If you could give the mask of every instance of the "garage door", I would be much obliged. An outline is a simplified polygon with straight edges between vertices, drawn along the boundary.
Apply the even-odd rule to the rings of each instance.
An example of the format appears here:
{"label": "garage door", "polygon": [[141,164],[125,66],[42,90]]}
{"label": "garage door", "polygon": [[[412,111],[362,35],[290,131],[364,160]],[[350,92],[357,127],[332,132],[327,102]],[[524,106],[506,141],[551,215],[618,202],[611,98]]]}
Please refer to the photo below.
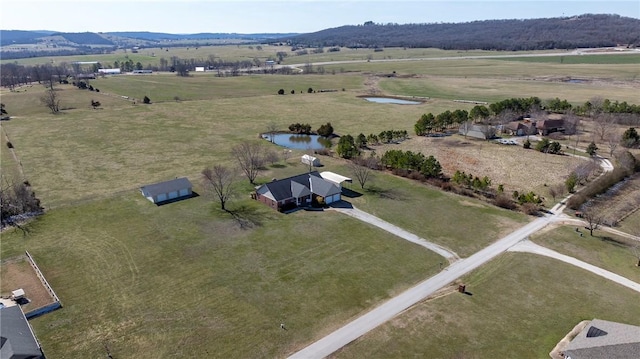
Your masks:
{"label": "garage door", "polygon": [[335,194],[334,196],[333,194],[333,198],[332,202],[336,202],[341,200],[341,195],[339,194]]}
{"label": "garage door", "polygon": [[174,199],[178,197],[178,191],[173,191],[169,193],[169,199]]}
{"label": "garage door", "polygon": [[165,200],[167,200],[166,194],[159,194],[157,197],[157,202],[167,201]]}
{"label": "garage door", "polygon": [[187,196],[189,194],[189,190],[187,189],[181,189],[179,195],[180,193],[181,198],[183,196]]}

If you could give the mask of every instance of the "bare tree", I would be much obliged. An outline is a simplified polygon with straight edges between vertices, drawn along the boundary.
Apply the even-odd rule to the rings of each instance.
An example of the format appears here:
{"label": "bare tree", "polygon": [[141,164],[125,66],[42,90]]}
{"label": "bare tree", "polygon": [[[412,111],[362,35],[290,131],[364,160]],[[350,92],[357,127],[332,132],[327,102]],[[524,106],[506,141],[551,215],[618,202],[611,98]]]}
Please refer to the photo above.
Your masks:
{"label": "bare tree", "polygon": [[589,100],[590,105],[589,114],[592,117],[596,117],[600,114],[602,113],[603,109],[604,100],[601,96],[597,96],[592,98]]}
{"label": "bare tree", "polygon": [[496,133],[496,128],[488,122],[481,125],[481,131],[483,134],[486,140],[489,140],[495,137]]}
{"label": "bare tree", "polygon": [[203,180],[203,184],[205,191],[217,197],[222,209],[226,211],[226,204],[233,194],[235,186],[234,185],[237,177],[235,172],[229,168],[221,165],[216,165],[211,168],[205,168],[202,172]]}
{"label": "bare tree", "polygon": [[267,134],[269,135],[269,139],[272,143],[274,142],[275,134],[277,133],[278,129],[278,127],[276,123],[274,122],[269,122],[267,125]]}
{"label": "bare tree", "polygon": [[284,149],[283,152],[282,156],[285,163],[287,162],[290,157],[292,153],[293,152],[289,149]]}
{"label": "bare tree", "polygon": [[264,156],[265,160],[266,161],[273,165],[279,161],[279,157],[277,152],[275,150],[271,149],[270,149],[266,151]]}
{"label": "bare tree", "polygon": [[587,227],[586,228],[590,231],[590,235],[593,236],[593,231],[599,228],[599,227],[602,222],[602,216],[598,213],[597,209],[596,209],[591,206],[585,206],[583,211],[583,217],[587,223]]}
{"label": "bare tree", "polygon": [[571,111],[570,111],[565,114],[564,118],[564,122],[565,134],[568,135],[577,135],[578,130],[580,123],[580,118],[577,116]]}
{"label": "bare tree", "polygon": [[354,159],[349,165],[350,169],[354,176],[357,180],[363,190],[368,181],[373,177],[373,171],[377,166],[378,159],[374,157],[370,157],[366,158],[359,157]]}
{"label": "bare tree", "polygon": [[15,225],[20,228],[14,219],[16,215],[29,215],[42,213],[43,209],[40,204],[40,200],[36,196],[27,182],[15,180],[10,180],[3,175],[0,185],[0,221],[2,226],[9,225]]}
{"label": "bare tree", "polygon": [[59,112],[59,104],[60,102],[59,97],[55,89],[48,89],[45,93],[40,99],[40,100],[46,107],[50,109],[52,114],[55,114]]}
{"label": "bare tree", "polygon": [[614,153],[621,141],[621,136],[617,134],[612,132],[607,135],[607,142],[609,149],[609,154],[612,159]]}
{"label": "bare tree", "polygon": [[594,117],[594,134],[600,141],[604,141],[609,134],[612,130],[615,124],[615,117],[610,114],[600,114]]}
{"label": "bare tree", "polygon": [[460,129],[466,139],[468,133],[472,128],[473,127],[471,119],[470,121],[465,121],[462,125],[461,123]]}
{"label": "bare tree", "polygon": [[255,179],[259,173],[265,162],[263,150],[261,145],[255,142],[244,142],[232,148],[232,155],[237,161],[239,166],[248,178],[250,183],[254,184]]}

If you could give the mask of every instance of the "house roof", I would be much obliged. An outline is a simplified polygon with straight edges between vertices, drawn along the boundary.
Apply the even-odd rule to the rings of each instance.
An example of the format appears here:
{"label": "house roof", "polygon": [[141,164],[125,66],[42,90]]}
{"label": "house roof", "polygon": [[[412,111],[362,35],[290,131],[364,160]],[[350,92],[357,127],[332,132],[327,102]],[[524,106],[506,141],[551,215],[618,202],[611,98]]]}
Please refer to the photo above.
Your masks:
{"label": "house roof", "polygon": [[562,119],[546,119],[548,120],[538,121],[536,127],[539,129],[545,129],[563,127],[564,125],[564,120]]}
{"label": "house roof", "polygon": [[331,182],[320,177],[315,177],[311,176],[310,179],[311,191],[315,194],[324,197],[332,196],[332,195],[341,193],[341,189],[335,184]]}
{"label": "house roof", "polygon": [[309,188],[304,185],[301,184],[291,180],[290,184],[292,197],[298,198],[311,195],[311,192]]}
{"label": "house roof", "polygon": [[10,306],[0,310],[0,358],[25,357],[30,357],[41,358],[42,354],[38,343],[20,307],[18,306]]}
{"label": "house roof", "polygon": [[309,177],[321,177],[317,171],[312,171],[314,172],[307,173],[270,182],[263,185],[258,188],[258,192],[267,192],[263,190],[266,188],[271,195],[272,199],[279,201],[294,197],[294,193],[303,195],[303,190],[300,186],[304,187],[309,191]]}
{"label": "house roof", "polygon": [[280,201],[295,197],[297,198],[309,195],[312,193],[325,197],[336,194],[341,193],[341,189],[335,184],[327,180],[323,179],[317,171],[303,174],[283,179],[270,182],[258,187],[257,192],[261,193],[266,196],[276,201]]}
{"label": "house roof", "polygon": [[638,358],[638,353],[640,353],[640,327],[631,325],[613,322],[597,319],[593,319],[567,346],[564,351],[566,355],[572,359],[584,359],[607,358],[627,359]]}
{"label": "house roof", "polygon": [[141,187],[140,189],[145,196],[155,196],[159,194],[167,193],[187,188],[192,188],[191,182],[185,177],[181,178],[177,178],[173,180],[157,183]]}

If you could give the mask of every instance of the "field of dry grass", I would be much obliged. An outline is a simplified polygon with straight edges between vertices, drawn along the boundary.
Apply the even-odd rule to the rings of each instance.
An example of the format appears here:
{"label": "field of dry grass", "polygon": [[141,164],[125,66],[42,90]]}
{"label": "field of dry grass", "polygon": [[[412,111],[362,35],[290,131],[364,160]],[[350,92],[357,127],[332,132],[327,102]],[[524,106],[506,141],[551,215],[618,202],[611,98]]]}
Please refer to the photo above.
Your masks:
{"label": "field of dry grass", "polygon": [[494,188],[503,183],[506,194],[515,190],[520,191],[533,191],[546,197],[547,191],[545,184],[549,186],[562,183],[574,168],[585,159],[575,157],[546,154],[531,149],[527,150],[519,146],[510,146],[469,138],[465,139],[462,135],[454,135],[449,137],[441,138],[420,137],[416,136],[399,144],[387,145],[376,147],[376,152],[381,153],[390,149],[408,150],[434,156],[442,165],[444,174],[451,176],[458,170],[480,177],[488,176],[492,181]]}
{"label": "field of dry grass", "polygon": [[25,295],[28,299],[29,303],[22,305],[23,312],[27,312],[44,306],[53,303],[54,301],[39,279],[25,256],[20,256],[1,261],[3,262],[0,265],[0,294],[4,297],[10,296],[12,291],[21,288],[25,291]]}

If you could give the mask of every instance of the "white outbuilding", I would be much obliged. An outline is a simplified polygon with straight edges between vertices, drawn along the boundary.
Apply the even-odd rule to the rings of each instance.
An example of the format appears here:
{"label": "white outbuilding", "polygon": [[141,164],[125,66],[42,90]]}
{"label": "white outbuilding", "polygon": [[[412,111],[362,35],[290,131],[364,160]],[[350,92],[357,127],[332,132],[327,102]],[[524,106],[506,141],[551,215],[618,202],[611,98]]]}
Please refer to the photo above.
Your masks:
{"label": "white outbuilding", "polygon": [[338,188],[342,189],[342,183],[345,182],[352,183],[352,179],[348,177],[332,172],[328,171],[324,171],[319,174],[322,178],[331,182],[338,186]]}
{"label": "white outbuilding", "polygon": [[158,204],[164,202],[192,197],[192,183],[185,177],[153,184],[141,187],[140,190],[143,196],[153,203]]}
{"label": "white outbuilding", "polygon": [[305,154],[301,156],[301,161],[303,164],[310,165],[316,167],[321,166],[319,159],[313,156],[307,155],[309,154]]}

